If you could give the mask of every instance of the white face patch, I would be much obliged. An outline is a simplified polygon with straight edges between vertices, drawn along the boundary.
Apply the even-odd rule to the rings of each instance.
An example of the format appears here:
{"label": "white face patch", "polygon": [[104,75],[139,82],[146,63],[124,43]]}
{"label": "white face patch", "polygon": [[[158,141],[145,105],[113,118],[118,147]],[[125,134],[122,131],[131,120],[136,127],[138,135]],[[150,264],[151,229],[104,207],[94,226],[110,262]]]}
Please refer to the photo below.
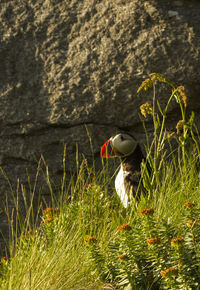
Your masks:
{"label": "white face patch", "polygon": [[132,137],[130,135],[124,134],[119,134],[112,138],[111,137],[112,147],[114,151],[116,150],[120,152],[118,153],[124,154],[122,155],[127,156],[129,155],[135,150],[137,145],[137,141]]}

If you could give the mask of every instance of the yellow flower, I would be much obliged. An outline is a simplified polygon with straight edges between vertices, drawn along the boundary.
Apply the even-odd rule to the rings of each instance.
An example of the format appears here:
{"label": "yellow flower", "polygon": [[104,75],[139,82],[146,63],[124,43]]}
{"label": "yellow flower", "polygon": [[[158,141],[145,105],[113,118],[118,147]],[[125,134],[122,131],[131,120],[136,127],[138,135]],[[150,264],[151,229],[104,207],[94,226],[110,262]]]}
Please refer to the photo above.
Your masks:
{"label": "yellow flower", "polygon": [[141,113],[146,119],[147,115],[152,115],[153,113],[153,109],[150,103],[146,102],[146,103],[141,105],[140,108]]}
{"label": "yellow flower", "polygon": [[175,135],[175,132],[171,132],[173,133],[169,133],[167,136],[167,139],[169,139]]}
{"label": "yellow flower", "polygon": [[143,88],[146,92],[147,89],[152,87],[153,86],[153,82],[152,82],[151,78],[146,78],[148,79],[144,80],[138,89],[137,92],[138,94]]}
{"label": "yellow flower", "polygon": [[168,83],[168,80],[164,77],[161,75],[157,73],[151,73],[150,76],[153,82],[154,81],[158,81],[166,83]]}
{"label": "yellow flower", "polygon": [[151,238],[147,240],[148,247],[149,246],[159,244],[160,244],[160,239],[155,237],[156,238]]}
{"label": "yellow flower", "polygon": [[193,228],[195,226],[196,222],[197,221],[191,220],[187,222],[187,226],[190,228]]}
{"label": "yellow flower", "polygon": [[124,224],[118,227],[118,231],[130,231],[132,229],[130,225],[126,224]]}
{"label": "yellow flower", "polygon": [[169,278],[177,275],[178,273],[178,269],[176,268],[175,268],[172,267],[168,268],[160,272],[161,276],[164,278]]}
{"label": "yellow flower", "polygon": [[97,242],[97,239],[94,237],[87,237],[89,238],[85,238],[84,242],[86,243],[84,244],[93,244]]}
{"label": "yellow flower", "polygon": [[139,215],[144,216],[153,215],[154,211],[154,209],[150,208],[146,209],[144,209],[139,212]]}
{"label": "yellow flower", "polygon": [[191,202],[188,202],[184,203],[184,206],[187,208],[191,208],[195,206],[195,204]]}
{"label": "yellow flower", "polygon": [[119,255],[118,258],[121,260],[127,260],[128,259],[128,255],[126,254],[121,254],[123,255]]}

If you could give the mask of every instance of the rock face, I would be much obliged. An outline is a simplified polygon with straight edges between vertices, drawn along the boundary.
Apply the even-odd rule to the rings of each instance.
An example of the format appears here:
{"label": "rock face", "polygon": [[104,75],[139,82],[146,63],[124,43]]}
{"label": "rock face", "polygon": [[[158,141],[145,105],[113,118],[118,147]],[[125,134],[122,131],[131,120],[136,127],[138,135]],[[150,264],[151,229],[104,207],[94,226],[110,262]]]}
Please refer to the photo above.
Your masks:
{"label": "rock face", "polygon": [[[117,0],[113,1],[103,0],[70,0],[66,1],[36,0],[19,1],[15,0],[2,0],[0,14],[0,116],[0,164],[5,171],[14,187],[15,192],[17,178],[20,183],[27,184],[26,168],[28,168],[30,178],[33,183],[40,154],[43,154],[55,178],[59,177],[62,170],[62,163],[63,143],[67,144],[67,168],[73,170],[75,164],[76,142],[79,146],[79,152],[83,153],[87,158],[91,158],[90,142],[85,128],[87,124],[93,143],[95,157],[99,155],[100,145],[110,136],[120,129],[129,130],[140,138],[144,138],[142,126],[138,116],[139,106],[146,101],[151,101],[152,97],[150,92],[138,95],[137,89],[142,81],[147,77],[148,73],[157,72],[167,77],[176,84],[185,86],[190,96],[189,103],[190,108],[198,112],[200,108],[199,96],[200,86],[200,34],[199,30],[200,22],[200,4],[198,0],[161,1]],[[3,174],[0,179],[1,189],[0,195],[2,202],[10,190]],[[177,118],[177,106],[175,102],[171,107],[170,121],[173,125]],[[161,104],[165,103],[169,95],[158,92]],[[147,127],[152,130],[151,121]]]}

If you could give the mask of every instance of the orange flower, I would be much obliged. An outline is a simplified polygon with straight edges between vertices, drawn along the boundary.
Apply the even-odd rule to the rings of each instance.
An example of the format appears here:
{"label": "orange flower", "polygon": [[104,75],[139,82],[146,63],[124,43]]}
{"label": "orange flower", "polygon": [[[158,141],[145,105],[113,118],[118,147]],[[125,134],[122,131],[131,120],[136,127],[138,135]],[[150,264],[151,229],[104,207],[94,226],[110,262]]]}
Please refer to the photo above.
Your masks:
{"label": "orange flower", "polygon": [[171,245],[174,246],[179,246],[183,244],[184,243],[184,239],[182,238],[173,238],[171,241]]}
{"label": "orange flower", "polygon": [[52,208],[47,208],[43,210],[43,214],[46,215],[44,214],[49,214],[53,212],[55,210]]}
{"label": "orange flower", "polygon": [[128,255],[126,254],[121,254],[123,255],[119,255],[118,258],[121,260],[127,260],[128,259]]}
{"label": "orange flower", "polygon": [[187,208],[193,208],[191,207],[195,206],[195,204],[191,202],[187,202],[183,204],[185,205],[184,206]]}
{"label": "orange flower", "polygon": [[179,135],[180,134],[182,129],[184,125],[185,124],[183,120],[179,120],[176,126],[177,131],[177,135]]}
{"label": "orange flower", "polygon": [[150,208],[146,209],[144,209],[139,212],[139,215],[144,216],[153,215],[154,211],[154,209]]}
{"label": "orange flower", "polygon": [[48,217],[48,218],[44,220],[44,224],[48,224],[47,225],[51,223],[53,221],[53,217]]}
{"label": "orange flower", "polygon": [[160,272],[161,276],[164,278],[169,278],[173,276],[176,276],[178,273],[178,269],[176,268],[170,267],[172,268],[168,268]]}
{"label": "orange flower", "polygon": [[148,247],[149,246],[157,244],[160,244],[160,239],[155,237],[156,238],[151,238],[147,240]]}
{"label": "orange flower", "polygon": [[186,95],[184,86],[179,86],[177,89],[177,90],[181,97],[183,102],[185,108],[187,105],[187,95]]}
{"label": "orange flower", "polygon": [[8,260],[8,257],[4,256],[2,257],[1,258],[1,264],[5,264]]}
{"label": "orange flower", "polygon": [[124,224],[118,227],[118,231],[130,231],[132,229],[130,225],[126,224]]}
{"label": "orange flower", "polygon": [[87,244],[92,244],[97,242],[97,239],[94,237],[87,237],[89,238],[85,238],[84,242]]}

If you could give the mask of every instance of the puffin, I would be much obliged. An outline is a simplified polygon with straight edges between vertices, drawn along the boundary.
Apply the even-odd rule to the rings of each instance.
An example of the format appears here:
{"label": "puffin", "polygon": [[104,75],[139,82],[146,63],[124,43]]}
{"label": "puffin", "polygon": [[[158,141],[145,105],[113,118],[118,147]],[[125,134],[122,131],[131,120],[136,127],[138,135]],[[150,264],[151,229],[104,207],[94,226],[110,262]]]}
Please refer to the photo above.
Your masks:
{"label": "puffin", "polygon": [[139,198],[141,193],[138,190],[138,186],[140,182],[141,176],[141,163],[144,158],[144,156],[138,143],[134,137],[128,133],[120,133],[114,136],[107,140],[101,148],[101,158],[113,158],[117,157],[120,158],[120,169],[116,177],[115,182],[115,188],[118,195],[124,207],[126,208],[130,205],[131,196],[137,199]]}

